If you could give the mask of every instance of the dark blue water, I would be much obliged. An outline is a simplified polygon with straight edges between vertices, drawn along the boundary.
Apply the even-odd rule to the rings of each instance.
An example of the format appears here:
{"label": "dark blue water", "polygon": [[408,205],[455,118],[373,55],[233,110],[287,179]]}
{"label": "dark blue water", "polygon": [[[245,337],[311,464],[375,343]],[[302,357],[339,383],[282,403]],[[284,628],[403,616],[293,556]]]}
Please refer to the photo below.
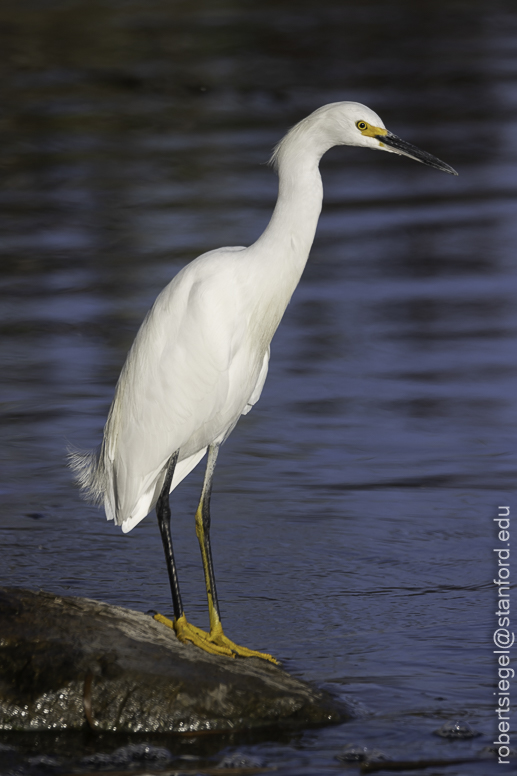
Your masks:
{"label": "dark blue water", "polygon": [[[443,159],[461,172],[458,179],[395,156],[356,149],[333,149],[322,162],[325,205],[309,264],[273,343],[270,371],[260,403],[238,425],[220,454],[213,501],[213,551],[226,633],[240,643],[275,654],[290,672],[348,697],[362,710],[357,720],[330,729],[211,743],[213,763],[235,750],[289,774],[327,774],[340,768],[335,756],[348,744],[376,749],[397,760],[473,756],[492,744],[496,732],[495,591],[495,518],[501,504],[514,510],[516,403],[516,244],[517,12],[510,3],[412,3],[290,2],[86,3],[28,3],[0,10],[4,31],[0,160],[3,215],[0,238],[1,420],[0,583],[81,595],[142,610],[171,608],[160,539],[153,515],[124,537],[99,511],[81,502],[64,461],[68,443],[90,448],[98,444],[118,373],[141,320],[158,292],[183,265],[206,249],[254,242],[267,223],[276,197],[276,176],[265,164],[275,143],[292,124],[325,102],[352,98],[375,109],[392,131]],[[173,495],[173,534],[187,613],[197,624],[208,624],[193,518],[203,472],[195,471]],[[465,722],[481,734],[469,740],[449,741],[433,734],[447,721]],[[450,774],[509,773],[512,767],[489,762],[434,770]],[[199,741],[188,743],[192,758],[207,754]],[[63,768],[77,753],[60,749],[57,757]],[[40,742],[38,752],[56,755],[50,743]],[[517,747],[515,718],[510,733]]]}

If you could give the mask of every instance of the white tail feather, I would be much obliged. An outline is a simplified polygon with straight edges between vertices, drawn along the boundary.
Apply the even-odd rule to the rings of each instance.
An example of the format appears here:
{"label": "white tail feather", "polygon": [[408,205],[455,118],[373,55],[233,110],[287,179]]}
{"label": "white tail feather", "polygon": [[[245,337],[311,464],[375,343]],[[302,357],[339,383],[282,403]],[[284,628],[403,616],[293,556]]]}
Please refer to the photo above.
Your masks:
{"label": "white tail feather", "polygon": [[105,499],[107,483],[107,479],[103,464],[103,460],[100,454],[100,448],[92,451],[85,451],[69,447],[68,450],[68,459],[69,465],[75,475],[75,479],[81,490],[81,495],[85,500],[98,506],[102,505]]}

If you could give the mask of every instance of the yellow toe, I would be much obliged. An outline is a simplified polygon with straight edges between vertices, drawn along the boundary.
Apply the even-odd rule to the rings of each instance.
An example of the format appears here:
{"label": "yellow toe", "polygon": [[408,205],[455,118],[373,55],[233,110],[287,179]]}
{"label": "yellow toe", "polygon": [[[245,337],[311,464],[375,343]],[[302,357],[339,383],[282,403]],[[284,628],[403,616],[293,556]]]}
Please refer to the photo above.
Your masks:
{"label": "yellow toe", "polygon": [[154,615],[153,614],[153,619],[163,624],[172,629],[174,629],[174,625],[173,621],[158,613]]}
{"label": "yellow toe", "polygon": [[184,613],[178,620],[172,621],[160,614],[155,614],[154,619],[170,628],[174,630],[179,641],[186,644],[190,642],[209,653],[234,657],[234,655],[231,649],[222,644],[212,643],[210,635],[201,629],[194,626],[187,621]]}
{"label": "yellow toe", "polygon": [[174,630],[179,640],[183,643],[191,642],[208,653],[233,657],[237,655],[244,657],[258,657],[279,666],[279,662],[272,655],[249,649],[236,644],[225,636],[220,622],[216,623],[210,634],[188,622],[184,614],[177,620],[173,621],[160,614],[155,614],[154,619]]}
{"label": "yellow toe", "polygon": [[211,632],[210,637],[210,641],[222,647],[226,647],[232,651],[235,654],[245,657],[257,657],[271,662],[276,665],[281,665],[272,655],[249,649],[236,644],[224,634],[220,621]]}

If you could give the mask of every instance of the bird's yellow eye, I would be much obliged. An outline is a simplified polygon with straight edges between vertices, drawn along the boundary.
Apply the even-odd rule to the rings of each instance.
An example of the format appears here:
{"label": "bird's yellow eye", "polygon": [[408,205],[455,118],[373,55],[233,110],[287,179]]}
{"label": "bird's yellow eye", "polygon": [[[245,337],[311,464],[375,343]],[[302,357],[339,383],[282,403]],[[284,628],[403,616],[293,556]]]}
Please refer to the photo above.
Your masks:
{"label": "bird's yellow eye", "polygon": [[356,124],[357,128],[361,131],[368,129],[368,124],[364,121],[357,121]]}

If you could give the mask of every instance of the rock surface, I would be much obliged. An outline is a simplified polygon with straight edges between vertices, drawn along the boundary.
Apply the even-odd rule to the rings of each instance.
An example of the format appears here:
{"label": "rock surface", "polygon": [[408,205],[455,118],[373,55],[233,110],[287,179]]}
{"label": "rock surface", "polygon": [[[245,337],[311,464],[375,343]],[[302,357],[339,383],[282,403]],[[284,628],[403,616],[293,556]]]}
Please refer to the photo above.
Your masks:
{"label": "rock surface", "polygon": [[275,724],[296,725],[324,724],[345,719],[347,714],[329,695],[291,677],[282,670],[258,658],[231,658],[210,655],[191,645],[182,645],[171,630],[142,613],[83,598],[68,597],[16,588],[0,588],[0,730],[77,730],[89,726],[102,731],[149,732],[179,732],[240,730]]}

